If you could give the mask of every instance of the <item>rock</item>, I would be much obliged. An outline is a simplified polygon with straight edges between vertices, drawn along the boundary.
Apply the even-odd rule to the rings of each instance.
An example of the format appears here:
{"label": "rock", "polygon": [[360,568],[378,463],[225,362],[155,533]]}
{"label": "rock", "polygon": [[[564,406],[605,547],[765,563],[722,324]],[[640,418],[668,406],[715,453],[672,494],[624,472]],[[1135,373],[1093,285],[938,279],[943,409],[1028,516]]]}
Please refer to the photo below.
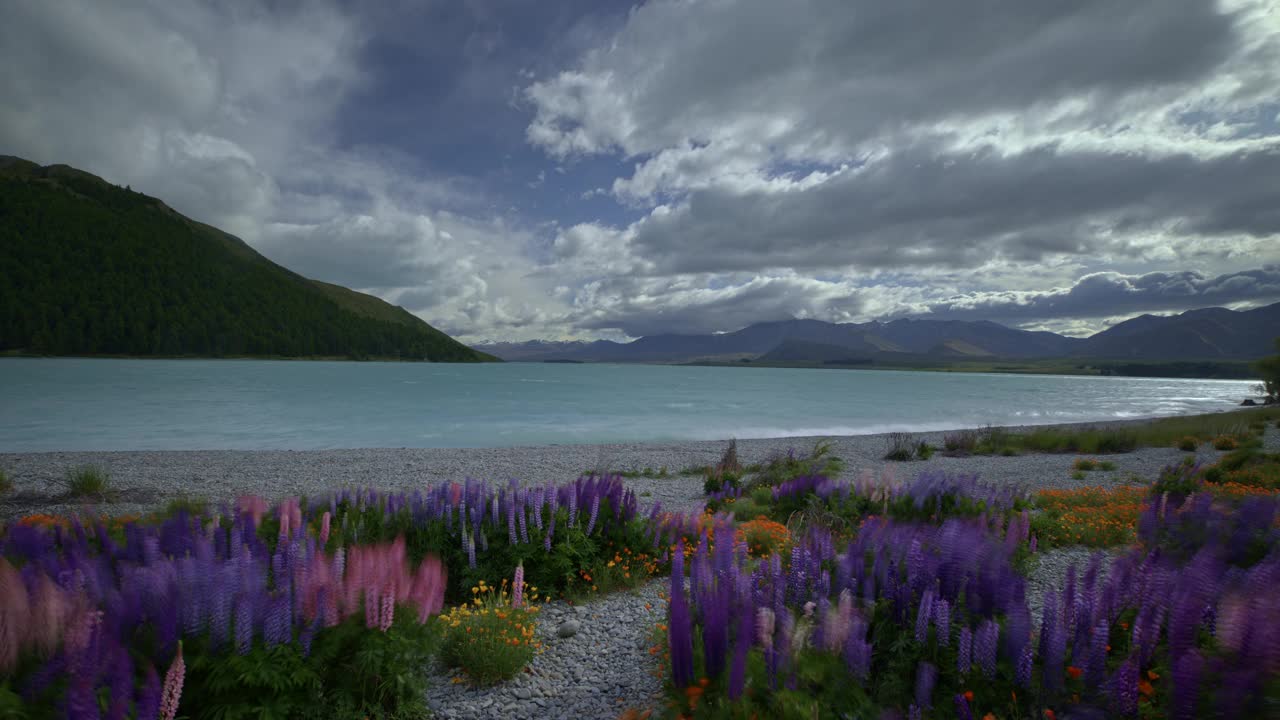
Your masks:
{"label": "rock", "polygon": [[560,624],[557,630],[557,636],[561,638],[570,638],[577,634],[581,628],[581,623],[576,620],[570,620]]}
{"label": "rock", "polygon": [[1240,403],[1241,406],[1255,406],[1259,404],[1253,399],[1247,398]]}

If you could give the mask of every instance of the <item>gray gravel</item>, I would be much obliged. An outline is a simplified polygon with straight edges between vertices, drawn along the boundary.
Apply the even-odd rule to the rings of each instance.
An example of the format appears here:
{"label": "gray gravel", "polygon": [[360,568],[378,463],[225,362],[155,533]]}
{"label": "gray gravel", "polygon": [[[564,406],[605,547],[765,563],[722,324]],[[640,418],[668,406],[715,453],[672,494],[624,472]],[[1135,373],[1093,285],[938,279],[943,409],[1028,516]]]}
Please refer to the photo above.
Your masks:
{"label": "gray gravel", "polygon": [[[428,693],[428,703],[440,717],[465,719],[494,717],[581,720],[589,718],[615,718],[628,708],[641,710],[660,706],[662,686],[657,659],[649,653],[651,631],[665,616],[665,602],[658,596],[668,581],[656,579],[633,591],[613,593],[587,604],[573,606],[558,602],[549,603],[539,614],[539,634],[544,644],[544,652],[536,657],[525,673],[497,686],[480,688],[463,681],[459,673],[438,669]],[[579,628],[569,637],[561,638],[559,629],[575,623]]]}
{"label": "gray gravel", "polygon": [[[668,509],[692,508],[702,501],[701,477],[679,475],[681,469],[716,463],[725,447],[724,441],[694,441],[670,444],[569,445],[472,449],[362,449],[307,451],[163,451],[0,453],[0,464],[15,484],[15,497],[0,506],[0,519],[30,512],[69,513],[81,508],[60,499],[68,470],[90,464],[105,468],[123,497],[104,510],[117,515],[151,510],[176,497],[198,497],[217,501],[252,492],[271,498],[318,493],[338,487],[368,486],[386,490],[410,489],[467,477],[504,481],[513,477],[529,483],[566,482],[589,470],[668,469],[670,478],[628,478],[644,505],[659,500]],[[1073,455],[1030,454],[1010,457],[946,457],[939,454],[924,462],[885,463],[887,435],[831,437],[832,454],[845,460],[844,477],[885,472],[904,479],[928,468],[977,474],[987,481],[1033,488],[1121,484],[1135,474],[1147,480],[1186,454],[1171,448],[1150,448],[1107,457],[1118,466],[1114,472],[1088,472],[1083,480],[1071,479]],[[758,462],[793,449],[807,452],[821,437],[738,440],[739,454],[744,463]],[[941,446],[943,433],[921,433],[916,437]],[[1280,450],[1280,438],[1272,426],[1267,433],[1268,446]],[[1210,463],[1221,454],[1205,446],[1198,457]]]}

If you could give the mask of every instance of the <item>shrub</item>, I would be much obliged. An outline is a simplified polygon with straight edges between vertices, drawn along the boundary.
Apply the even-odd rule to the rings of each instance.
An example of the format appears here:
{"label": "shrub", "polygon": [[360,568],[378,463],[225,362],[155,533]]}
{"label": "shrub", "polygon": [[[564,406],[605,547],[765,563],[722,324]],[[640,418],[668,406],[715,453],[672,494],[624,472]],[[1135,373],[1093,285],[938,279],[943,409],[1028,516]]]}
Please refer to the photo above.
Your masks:
{"label": "shrub", "polygon": [[1185,436],[1178,441],[1177,448],[1182,451],[1193,452],[1198,449],[1200,442],[1199,438],[1192,436]]}
{"label": "shrub", "polygon": [[4,470],[0,468],[0,495],[8,493],[12,491],[14,486],[12,481]]}
{"label": "shrub", "polygon": [[767,557],[785,547],[789,539],[789,532],[785,526],[760,515],[754,519],[740,524],[736,531],[737,542],[746,543],[749,556],[758,558]]}
{"label": "shrub", "polygon": [[943,446],[945,451],[950,454],[962,455],[966,455],[974,453],[978,445],[979,440],[978,433],[973,430],[962,430],[944,434]]}
{"label": "shrub", "polygon": [[[459,668],[476,683],[488,684],[512,678],[523,669],[541,648],[536,632],[537,606],[521,602],[518,607],[507,590],[506,579],[496,588],[481,581],[471,589],[475,599],[470,603],[454,607],[439,619],[445,631],[441,658],[449,666]],[[537,593],[531,593],[527,599],[536,601]]]}
{"label": "shrub", "polygon": [[913,459],[916,452],[916,443],[911,433],[899,432],[889,433],[887,440],[887,451],[883,459],[890,461],[909,461]]}
{"label": "shrub", "polygon": [[1220,435],[1213,440],[1213,447],[1218,450],[1223,451],[1228,451],[1237,449],[1239,447],[1239,443],[1235,437],[1227,435]]}
{"label": "shrub", "polygon": [[112,495],[113,491],[110,484],[110,476],[106,471],[96,466],[81,466],[69,472],[66,482],[70,497],[79,498],[106,499]]}
{"label": "shrub", "polygon": [[933,447],[924,441],[920,441],[915,448],[915,454],[918,459],[923,460],[927,460],[931,458],[935,451]]}
{"label": "shrub", "polygon": [[205,514],[209,508],[209,503],[206,499],[187,496],[181,496],[169,500],[166,505],[163,514],[167,516],[173,516],[182,513],[193,516],[200,516]]}
{"label": "shrub", "polygon": [[1095,460],[1086,458],[1077,458],[1072,465],[1073,469],[1079,471],[1092,471],[1098,468],[1099,463]]}

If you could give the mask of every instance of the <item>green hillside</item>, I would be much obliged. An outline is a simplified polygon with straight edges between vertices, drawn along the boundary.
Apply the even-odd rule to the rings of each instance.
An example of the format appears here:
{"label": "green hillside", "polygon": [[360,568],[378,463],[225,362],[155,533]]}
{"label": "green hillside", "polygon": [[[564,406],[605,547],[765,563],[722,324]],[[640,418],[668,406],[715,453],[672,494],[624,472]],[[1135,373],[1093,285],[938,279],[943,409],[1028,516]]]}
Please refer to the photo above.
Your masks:
{"label": "green hillside", "polygon": [[0,157],[0,352],[54,355],[78,355],[390,358],[455,362],[493,361],[492,357],[468,348],[398,307],[343,287],[309,280],[274,264],[234,236],[183,217],[156,199],[110,184],[90,174],[64,166],[41,167],[22,159]]}

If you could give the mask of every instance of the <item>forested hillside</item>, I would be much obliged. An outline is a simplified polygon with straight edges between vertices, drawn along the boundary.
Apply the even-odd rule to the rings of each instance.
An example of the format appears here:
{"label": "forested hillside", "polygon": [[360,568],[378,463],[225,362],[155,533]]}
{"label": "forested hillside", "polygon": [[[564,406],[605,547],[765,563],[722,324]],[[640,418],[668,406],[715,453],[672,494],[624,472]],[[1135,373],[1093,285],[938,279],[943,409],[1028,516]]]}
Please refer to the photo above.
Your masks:
{"label": "forested hillside", "polygon": [[478,361],[492,359],[465,346],[399,308],[354,291],[310,281],[268,261],[237,238],[179,215],[160,201],[65,166],[41,167],[17,158],[0,158],[0,352],[59,355],[266,356],[422,359],[434,361]]}

